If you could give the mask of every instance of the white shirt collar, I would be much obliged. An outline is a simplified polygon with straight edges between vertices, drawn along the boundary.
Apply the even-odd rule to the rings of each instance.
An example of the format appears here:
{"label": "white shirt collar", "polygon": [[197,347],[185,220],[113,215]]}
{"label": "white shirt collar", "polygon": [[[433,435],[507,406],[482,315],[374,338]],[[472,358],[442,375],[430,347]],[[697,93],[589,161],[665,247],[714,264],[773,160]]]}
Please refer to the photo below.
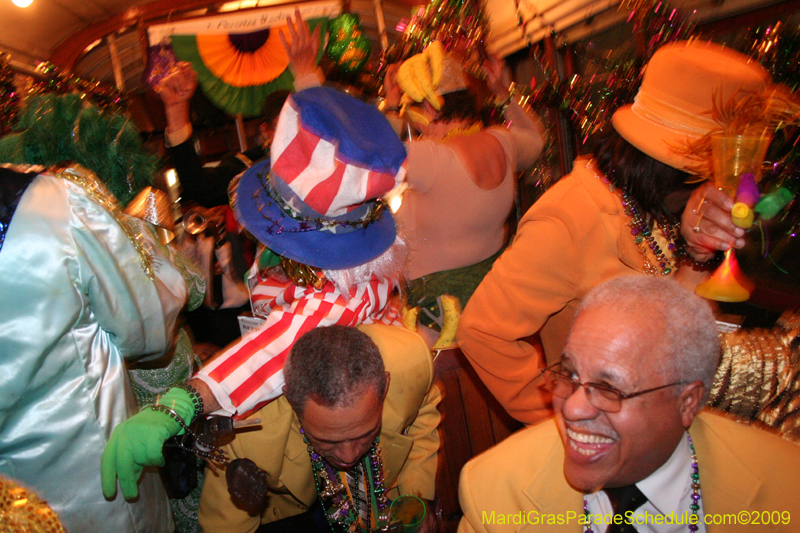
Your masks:
{"label": "white shirt collar", "polygon": [[671,456],[664,464],[649,476],[636,484],[649,501],[661,514],[666,515],[672,513],[679,514],[687,509],[682,508],[682,503],[687,495],[691,493],[691,453],[686,433],[681,440]]}

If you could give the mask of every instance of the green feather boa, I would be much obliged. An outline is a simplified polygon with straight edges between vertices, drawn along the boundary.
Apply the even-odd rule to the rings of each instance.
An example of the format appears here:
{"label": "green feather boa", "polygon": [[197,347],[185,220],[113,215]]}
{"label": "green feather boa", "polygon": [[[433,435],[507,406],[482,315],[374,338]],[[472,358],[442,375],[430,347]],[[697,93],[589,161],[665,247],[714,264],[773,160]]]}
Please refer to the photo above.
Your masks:
{"label": "green feather boa", "polygon": [[0,163],[52,165],[67,162],[78,163],[90,169],[100,178],[123,205],[127,204],[141,188],[150,185],[158,164],[157,158],[144,150],[138,129],[128,118],[118,113],[102,111],[87,102],[78,94],[57,95],[52,93],[29,97],[21,114],[19,128],[23,131],[0,138]]}

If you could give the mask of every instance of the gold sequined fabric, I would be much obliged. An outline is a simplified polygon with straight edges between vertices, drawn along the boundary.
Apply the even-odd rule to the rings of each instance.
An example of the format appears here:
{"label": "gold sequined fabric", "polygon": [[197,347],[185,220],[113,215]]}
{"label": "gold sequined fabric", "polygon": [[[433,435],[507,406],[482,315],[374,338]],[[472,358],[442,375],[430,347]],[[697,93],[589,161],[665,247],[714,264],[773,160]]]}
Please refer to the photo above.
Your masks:
{"label": "gold sequined fabric", "polygon": [[784,437],[800,446],[800,310],[792,310],[784,313],[773,329],[756,328],[722,335],[722,357],[709,398],[709,406],[752,422],[759,422],[777,430]]}
{"label": "gold sequined fabric", "polygon": [[41,500],[32,492],[7,479],[0,477],[0,533],[66,533],[57,515],[45,502]]}

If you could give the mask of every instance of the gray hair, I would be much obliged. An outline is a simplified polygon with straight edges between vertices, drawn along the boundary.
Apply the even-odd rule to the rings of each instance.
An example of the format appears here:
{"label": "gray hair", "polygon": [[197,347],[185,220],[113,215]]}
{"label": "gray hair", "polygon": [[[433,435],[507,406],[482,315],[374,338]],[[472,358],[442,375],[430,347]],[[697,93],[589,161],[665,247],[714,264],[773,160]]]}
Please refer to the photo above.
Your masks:
{"label": "gray hair", "polygon": [[[361,265],[347,269],[339,270],[323,270],[326,278],[333,283],[339,293],[349,300],[351,289],[368,284],[375,276],[379,279],[388,278],[396,285],[400,285],[400,280],[408,253],[408,246],[404,235],[398,230],[394,243],[385,251],[375,259]],[[387,212],[384,216],[389,216]]]}
{"label": "gray hair", "polygon": [[306,333],[296,341],[284,366],[285,384],[285,395],[296,414],[301,417],[309,397],[313,398],[315,402],[328,408],[350,406],[362,393],[371,388],[382,398],[388,384],[383,360],[377,347],[368,335],[353,327],[333,325],[316,328]]}
{"label": "gray hair", "polygon": [[576,315],[594,308],[611,307],[620,312],[640,317],[643,322],[643,333],[642,342],[651,345],[653,352],[662,354],[662,371],[668,379],[683,382],[702,381],[708,395],[720,358],[720,343],[715,319],[709,306],[703,299],[690,292],[674,280],[640,275],[619,276],[603,283],[592,289],[582,301]]}

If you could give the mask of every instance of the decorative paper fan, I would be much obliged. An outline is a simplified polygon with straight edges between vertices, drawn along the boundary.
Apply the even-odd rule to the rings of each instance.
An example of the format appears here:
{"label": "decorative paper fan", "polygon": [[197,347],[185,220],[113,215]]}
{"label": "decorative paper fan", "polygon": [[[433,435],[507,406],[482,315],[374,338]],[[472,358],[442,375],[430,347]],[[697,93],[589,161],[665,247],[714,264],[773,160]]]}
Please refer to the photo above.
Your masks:
{"label": "decorative paper fan", "polygon": [[[172,47],[180,60],[191,62],[198,75],[198,81],[205,95],[216,105],[231,115],[240,114],[245,117],[261,116],[263,103],[267,95],[276,90],[292,90],[294,80],[288,68],[288,58],[280,40],[279,32],[283,32],[285,37],[290,40],[286,24],[280,26],[245,34],[211,35],[172,35]],[[320,50],[317,61],[322,55],[328,23],[327,17],[308,20],[312,32],[320,24]]]}

